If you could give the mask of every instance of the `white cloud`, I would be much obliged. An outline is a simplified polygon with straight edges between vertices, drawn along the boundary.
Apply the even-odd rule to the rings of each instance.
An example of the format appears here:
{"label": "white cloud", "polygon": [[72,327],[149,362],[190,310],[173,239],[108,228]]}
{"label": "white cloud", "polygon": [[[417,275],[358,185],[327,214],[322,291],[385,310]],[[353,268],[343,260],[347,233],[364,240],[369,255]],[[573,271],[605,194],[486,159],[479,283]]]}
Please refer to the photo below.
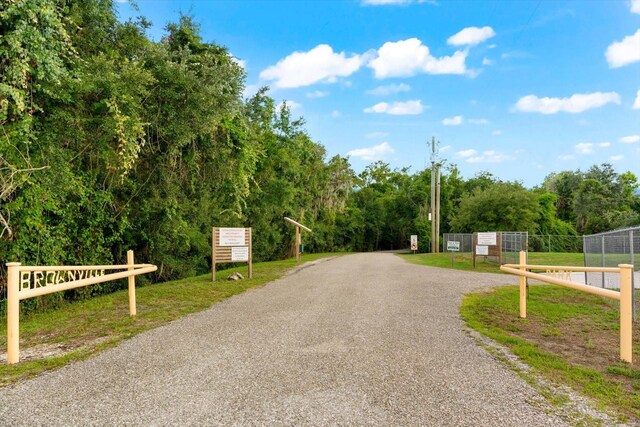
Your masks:
{"label": "white cloud", "polygon": [[489,25],[481,28],[477,27],[468,27],[448,38],[447,43],[456,46],[471,46],[479,44],[490,38],[495,37],[495,31]]}
{"label": "white cloud", "polygon": [[489,124],[489,121],[486,119],[482,118],[480,119],[468,119],[468,121],[470,124],[481,125],[485,125]]}
{"label": "white cloud", "polygon": [[628,144],[640,142],[640,135],[631,135],[629,136],[622,137],[618,140],[622,143]]}
{"label": "white cloud", "polygon": [[600,107],[609,103],[620,104],[620,96],[615,92],[596,92],[584,94],[575,94],[568,98],[550,98],[548,97],[540,98],[535,95],[530,95],[520,98],[514,106],[515,110],[523,112],[536,112],[544,114],[554,114],[561,111],[571,113],[579,113],[591,109]]}
{"label": "white cloud", "polygon": [[365,108],[363,112],[370,113],[384,113],[392,115],[414,115],[421,114],[425,109],[420,100],[410,100],[412,101],[387,103],[383,102],[376,104],[371,107]]}
{"label": "white cloud", "polygon": [[635,109],[640,109],[640,90],[638,90],[637,93],[635,101],[632,108]]}
{"label": "white cloud", "polygon": [[493,64],[494,62],[486,57],[484,57],[482,63],[482,65],[488,66]]}
{"label": "white cloud", "polygon": [[267,81],[275,81],[274,85],[278,88],[293,88],[305,86],[320,82],[335,82],[338,77],[346,77],[357,71],[368,58],[368,55],[353,55],[348,58],[344,52],[335,53],[330,45],[321,44],[306,52],[294,52],[281,60],[275,65],[270,66],[260,73],[260,78]]}
{"label": "white cloud", "polygon": [[368,139],[373,139],[384,138],[388,136],[389,134],[385,132],[381,132],[377,131],[376,132],[372,132],[367,134],[366,137]]}
{"label": "white cloud", "polygon": [[586,126],[590,125],[590,122],[588,120],[584,119],[579,119],[577,123],[582,126]]}
{"label": "white cloud", "polygon": [[635,34],[624,37],[622,41],[615,42],[608,46],[605,55],[610,68],[618,68],[640,60],[640,29],[638,29]]}
{"label": "white cloud", "polygon": [[329,92],[325,91],[316,90],[316,91],[306,93],[306,96],[309,98],[320,98],[325,97],[329,95]]}
{"label": "white cloud", "polygon": [[603,148],[607,148],[611,146],[611,143],[609,142],[601,142],[603,143],[598,143],[597,146]]}
{"label": "white cloud", "polygon": [[341,117],[341,113],[337,110],[333,110],[330,114],[332,118],[337,118]]}
{"label": "white cloud", "polygon": [[573,160],[575,157],[572,155],[559,155],[558,158],[560,160]]}
{"label": "white cloud", "polygon": [[622,160],[625,157],[622,155],[614,155],[609,158],[610,161],[615,162]]}
{"label": "white cloud", "polygon": [[592,143],[579,143],[574,146],[575,150],[578,154],[585,155],[594,153],[593,152],[593,148],[594,144]]}
{"label": "white cloud", "polygon": [[468,163],[499,163],[512,158],[511,156],[492,150],[483,151],[481,155],[467,158],[465,161]]}
{"label": "white cloud", "polygon": [[631,12],[636,14],[640,14],[640,0],[631,0],[630,5],[630,10]]}
{"label": "white cloud", "polygon": [[251,85],[246,85],[243,91],[243,97],[245,98],[249,98],[255,95],[261,87],[260,85],[254,84],[249,84]]}
{"label": "white cloud", "polygon": [[279,110],[284,106],[282,105],[286,105],[287,108],[292,111],[300,109],[303,106],[299,103],[291,100],[285,100],[281,102],[276,106],[277,111],[278,110]]}
{"label": "white cloud", "polygon": [[386,42],[377,50],[377,57],[373,59],[368,63],[368,67],[373,69],[376,78],[399,77],[405,77],[412,76],[419,73],[438,74],[464,74],[466,71],[465,63],[468,51],[457,51],[451,56],[445,56],[440,58],[436,58],[431,55],[428,47],[415,37],[410,39],[394,42]]}
{"label": "white cloud", "polygon": [[477,152],[475,149],[466,149],[468,150],[464,150],[456,152],[455,155],[462,158],[466,158],[474,156],[478,153]]}
{"label": "white cloud", "polygon": [[454,126],[461,125],[463,121],[463,116],[458,115],[460,116],[455,116],[450,118],[446,118],[442,120],[442,124],[446,126]]}
{"label": "white cloud", "polygon": [[366,93],[371,95],[378,96],[386,96],[403,92],[412,90],[409,85],[402,83],[399,84],[392,84],[383,86],[379,86],[371,90],[366,91]]}
{"label": "white cloud", "polygon": [[498,136],[503,134],[502,130],[494,130],[493,132],[492,130],[492,135]]}
{"label": "white cloud", "polygon": [[247,61],[246,60],[242,60],[234,56],[231,56],[231,60],[241,67],[241,68],[246,69],[246,65]]}
{"label": "white cloud", "polygon": [[434,5],[439,4],[434,0],[362,0],[361,4],[365,6],[372,6],[395,5],[407,5],[415,3],[426,3]]}
{"label": "white cloud", "polygon": [[448,151],[453,148],[451,147],[453,146],[447,145],[446,146],[440,147],[438,150],[440,153]]}
{"label": "white cloud", "polygon": [[347,156],[355,157],[370,161],[382,159],[386,154],[390,153],[394,153],[396,151],[386,142],[381,143],[381,144],[370,147],[361,148],[352,150],[347,152]]}

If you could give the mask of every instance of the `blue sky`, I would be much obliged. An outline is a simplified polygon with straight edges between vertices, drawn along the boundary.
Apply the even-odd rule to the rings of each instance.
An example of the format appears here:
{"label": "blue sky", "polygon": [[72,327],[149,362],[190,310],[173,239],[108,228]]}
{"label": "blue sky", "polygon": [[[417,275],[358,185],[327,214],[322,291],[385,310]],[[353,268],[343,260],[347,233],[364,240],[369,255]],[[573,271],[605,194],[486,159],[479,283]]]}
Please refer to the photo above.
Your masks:
{"label": "blue sky", "polygon": [[248,72],[246,96],[265,85],[271,88],[269,94],[279,102],[287,102],[296,116],[304,116],[309,136],[326,147],[328,156],[349,155],[352,166],[358,172],[374,160],[382,160],[394,167],[410,166],[412,172],[425,168],[429,156],[427,144],[434,135],[440,142],[440,158],[457,165],[466,179],[486,170],[503,180],[518,180],[530,187],[541,183],[550,172],[585,169],[596,163],[610,162],[618,172],[631,171],[640,177],[640,0],[486,0],[464,1],[429,0],[271,1],[137,0],[138,11],[127,2],[117,2],[121,20],[142,15],[154,23],[148,34],[156,40],[163,36],[165,24],[178,20],[180,12],[192,15],[200,25],[204,40],[226,46]]}

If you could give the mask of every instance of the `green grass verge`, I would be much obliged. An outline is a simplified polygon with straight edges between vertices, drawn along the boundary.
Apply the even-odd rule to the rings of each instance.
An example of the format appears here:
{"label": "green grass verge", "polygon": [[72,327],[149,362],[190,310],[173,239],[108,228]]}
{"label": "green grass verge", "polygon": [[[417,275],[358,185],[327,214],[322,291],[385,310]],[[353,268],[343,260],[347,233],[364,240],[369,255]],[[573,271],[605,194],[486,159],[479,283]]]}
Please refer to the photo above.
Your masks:
{"label": "green grass verge", "polygon": [[469,327],[505,346],[536,372],[557,384],[565,384],[594,400],[599,408],[616,412],[622,420],[640,422],[640,335],[637,323],[634,327],[634,365],[619,363],[619,320],[617,303],[567,288],[542,285],[530,285],[526,320],[518,318],[519,300],[519,287],[510,286],[466,295],[461,305],[461,316]]}
{"label": "green grass verge", "polygon": [[[451,253],[430,253],[428,254],[399,254],[399,256],[410,262],[421,265],[479,272],[501,273],[498,265],[494,263],[485,261],[481,258],[477,258],[475,270],[472,264],[471,255],[467,253],[467,257],[460,255],[453,255],[453,265]],[[584,262],[583,254],[579,253],[559,253],[537,252],[529,252],[529,264],[548,265],[583,266]]]}
{"label": "green grass verge", "polygon": [[[134,319],[129,316],[128,294],[125,290],[79,302],[71,303],[49,311],[20,316],[20,347],[22,353],[30,349],[55,349],[52,357],[39,357],[12,365],[0,364],[0,387],[85,358],[97,352],[114,346],[121,341],[142,332],[162,325],[185,315],[203,310],[224,299],[277,279],[296,266],[295,259],[282,261],[253,264],[253,278],[236,281],[227,281],[226,277],[234,270],[246,275],[246,264],[240,264],[235,268],[216,272],[216,282],[212,282],[210,274],[174,281],[144,286],[136,289],[137,315]],[[341,254],[303,254],[302,263]],[[0,348],[6,349],[6,320],[0,324]]]}

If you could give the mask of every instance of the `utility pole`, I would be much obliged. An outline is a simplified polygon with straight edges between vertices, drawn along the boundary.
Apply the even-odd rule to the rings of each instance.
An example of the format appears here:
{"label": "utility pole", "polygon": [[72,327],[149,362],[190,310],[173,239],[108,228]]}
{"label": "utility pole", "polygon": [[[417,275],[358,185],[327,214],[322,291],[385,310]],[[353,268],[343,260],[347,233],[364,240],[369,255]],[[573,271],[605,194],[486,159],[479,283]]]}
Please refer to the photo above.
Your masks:
{"label": "utility pole", "polygon": [[439,251],[440,199],[440,186],[439,165],[437,162],[437,144],[434,136],[432,137],[431,150],[431,205],[431,253],[438,253]]}

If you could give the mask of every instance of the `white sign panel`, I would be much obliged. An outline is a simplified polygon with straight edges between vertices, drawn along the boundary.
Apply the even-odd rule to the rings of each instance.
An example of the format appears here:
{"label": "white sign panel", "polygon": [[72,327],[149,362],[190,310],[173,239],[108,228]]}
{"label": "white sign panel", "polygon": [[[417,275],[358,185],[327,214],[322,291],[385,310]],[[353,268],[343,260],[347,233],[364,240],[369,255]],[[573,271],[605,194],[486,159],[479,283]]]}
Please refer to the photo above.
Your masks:
{"label": "white sign panel", "polygon": [[411,235],[411,250],[418,250],[418,236],[416,235]]}
{"label": "white sign panel", "polygon": [[487,232],[483,233],[477,233],[477,244],[480,245],[486,245],[495,246],[497,243],[497,233],[493,232],[485,233]]}
{"label": "white sign panel", "polygon": [[487,256],[489,255],[488,246],[482,245],[476,245],[476,255],[483,255]]}
{"label": "white sign panel", "polygon": [[248,246],[243,246],[241,247],[232,247],[231,250],[231,257],[232,261],[248,261],[249,257],[249,250]]}
{"label": "white sign panel", "polygon": [[447,241],[447,250],[450,251],[460,251],[460,242],[458,241]]}
{"label": "white sign panel", "polygon": [[245,228],[219,228],[219,246],[243,246],[246,244],[245,239]]}

